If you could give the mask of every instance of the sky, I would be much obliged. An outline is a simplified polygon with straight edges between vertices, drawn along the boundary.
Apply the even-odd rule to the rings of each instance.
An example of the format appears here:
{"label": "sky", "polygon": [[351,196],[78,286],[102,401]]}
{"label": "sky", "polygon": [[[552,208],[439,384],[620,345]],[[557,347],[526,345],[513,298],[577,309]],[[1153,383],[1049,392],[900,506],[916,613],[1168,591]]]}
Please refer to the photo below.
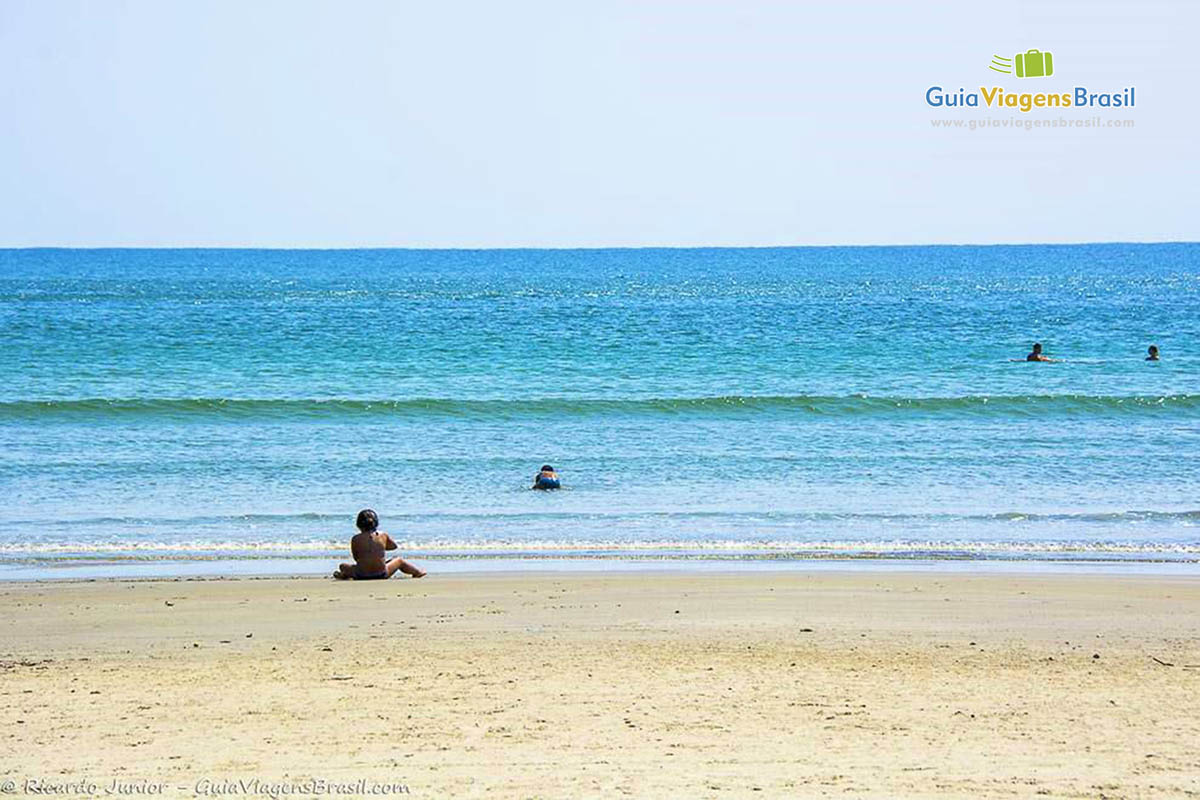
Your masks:
{"label": "sky", "polygon": [[[84,2],[0,0],[0,247],[51,246],[458,247],[727,246],[1200,240],[1200,114],[1197,110],[1199,4],[1192,2],[832,2],[688,1],[324,2]],[[924,97],[932,85],[954,92],[1000,85],[1007,92],[1110,92],[1136,87],[1133,109],[1045,110],[931,108]],[[1090,119],[1134,121],[1130,128],[934,128],[934,121]],[[988,70],[993,55],[1009,57],[1033,49],[1053,52],[1053,76],[1021,79]]]}

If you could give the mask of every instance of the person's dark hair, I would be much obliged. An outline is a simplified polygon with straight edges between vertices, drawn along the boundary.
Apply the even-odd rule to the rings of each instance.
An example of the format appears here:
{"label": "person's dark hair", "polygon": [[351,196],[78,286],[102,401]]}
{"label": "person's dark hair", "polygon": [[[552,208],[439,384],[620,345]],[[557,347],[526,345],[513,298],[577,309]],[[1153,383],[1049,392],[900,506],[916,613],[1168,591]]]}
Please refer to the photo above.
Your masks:
{"label": "person's dark hair", "polygon": [[363,509],[357,514],[356,525],[359,530],[363,532],[373,532],[377,530],[379,522],[378,516],[374,510],[370,509]]}
{"label": "person's dark hair", "polygon": [[542,471],[546,471],[553,472],[554,468],[548,464],[543,464],[540,469]]}
{"label": "person's dark hair", "polygon": [[1148,349],[1148,353],[1154,354],[1158,353],[1158,347],[1155,345],[1150,345]]}
{"label": "person's dark hair", "polygon": [[1042,347],[1041,343],[1034,343],[1032,347],[1032,350],[1036,352],[1037,351],[1041,351]]}

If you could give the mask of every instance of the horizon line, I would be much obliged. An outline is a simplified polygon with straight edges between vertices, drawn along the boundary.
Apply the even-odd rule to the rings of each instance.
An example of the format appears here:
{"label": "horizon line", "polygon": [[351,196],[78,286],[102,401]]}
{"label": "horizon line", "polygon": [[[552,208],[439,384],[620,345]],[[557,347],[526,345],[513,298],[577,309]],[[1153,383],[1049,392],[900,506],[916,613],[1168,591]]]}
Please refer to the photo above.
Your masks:
{"label": "horizon line", "polygon": [[954,248],[977,247],[1063,247],[1109,245],[1166,245],[1199,244],[1200,240],[1170,239],[1145,241],[1129,240],[1052,242],[1008,242],[990,243],[974,242],[952,243],[943,242],[892,244],[826,244],[732,245],[667,244],[659,245],[571,245],[549,246],[524,245],[483,246],[340,245],[336,246],[274,245],[24,245],[14,246],[0,245],[0,251],[17,251],[192,250],[301,251],[420,251],[429,252],[516,251],[692,250],[752,250],[860,248],[930,248],[935,247]]}

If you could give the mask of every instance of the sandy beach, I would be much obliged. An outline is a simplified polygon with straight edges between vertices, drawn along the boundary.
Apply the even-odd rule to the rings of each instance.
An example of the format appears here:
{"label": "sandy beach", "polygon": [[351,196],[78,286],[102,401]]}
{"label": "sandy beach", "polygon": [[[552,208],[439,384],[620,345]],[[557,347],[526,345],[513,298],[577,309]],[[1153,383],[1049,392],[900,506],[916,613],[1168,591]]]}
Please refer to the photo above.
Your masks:
{"label": "sandy beach", "polygon": [[419,797],[753,797],[862,795],[884,797],[1195,797],[1200,784],[1200,580],[1176,576],[990,575],[850,571],[837,573],[432,575],[421,581],[342,583],[317,578],[0,584],[0,780],[18,796],[32,787],[90,781],[104,789],[114,780],[167,795],[238,794],[233,782],[279,793],[318,780]]}

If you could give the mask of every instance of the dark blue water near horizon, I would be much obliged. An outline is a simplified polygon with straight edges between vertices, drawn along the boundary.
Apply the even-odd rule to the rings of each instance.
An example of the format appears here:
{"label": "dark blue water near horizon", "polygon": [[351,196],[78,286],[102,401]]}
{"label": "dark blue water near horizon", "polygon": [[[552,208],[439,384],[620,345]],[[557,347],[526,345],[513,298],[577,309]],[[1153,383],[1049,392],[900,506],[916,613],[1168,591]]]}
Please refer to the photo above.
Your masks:
{"label": "dark blue water near horizon", "polygon": [[[0,250],[0,562],[340,553],[358,508],[371,505],[405,548],[427,556],[551,555],[794,558],[818,555],[959,558],[1200,558],[1200,244],[616,250]],[[548,494],[527,491],[534,469],[547,460],[560,469],[567,489]],[[1021,361],[1035,339],[1058,364]],[[1150,343],[1162,348],[1161,362],[1143,360]]]}

